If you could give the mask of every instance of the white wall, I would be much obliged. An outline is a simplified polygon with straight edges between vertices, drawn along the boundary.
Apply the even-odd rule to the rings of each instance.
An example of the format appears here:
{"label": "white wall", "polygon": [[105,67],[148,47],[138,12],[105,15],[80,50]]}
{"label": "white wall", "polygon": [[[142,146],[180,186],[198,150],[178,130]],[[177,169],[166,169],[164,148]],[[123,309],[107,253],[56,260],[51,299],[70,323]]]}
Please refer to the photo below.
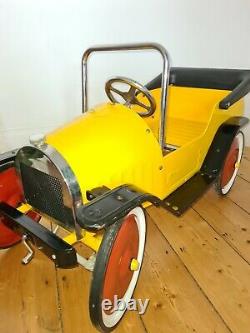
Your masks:
{"label": "white wall", "polygon": [[[114,0],[35,0],[0,0],[0,151],[25,144],[30,134],[48,131],[70,119],[81,112],[81,86],[80,63],[82,51],[92,44],[145,41],[156,41],[162,43],[170,51],[173,65],[206,67],[250,68],[250,18],[250,0],[244,0],[128,0],[124,1]],[[127,75],[143,83],[160,72],[160,63],[158,55],[149,53],[145,55],[102,56],[98,55],[92,58],[90,69],[92,103],[98,103],[104,98],[103,87],[105,78],[114,75]],[[247,134],[248,145],[250,145],[250,130],[248,126]],[[250,116],[250,101],[247,112]]]}

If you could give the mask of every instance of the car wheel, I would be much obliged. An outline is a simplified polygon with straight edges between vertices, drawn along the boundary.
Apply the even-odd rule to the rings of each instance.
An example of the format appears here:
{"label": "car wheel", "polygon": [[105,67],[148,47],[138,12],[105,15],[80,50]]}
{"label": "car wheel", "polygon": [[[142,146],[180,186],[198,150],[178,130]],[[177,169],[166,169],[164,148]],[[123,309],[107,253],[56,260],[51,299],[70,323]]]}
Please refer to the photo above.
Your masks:
{"label": "car wheel", "polygon": [[220,174],[215,184],[217,192],[221,195],[225,195],[228,194],[232,187],[236,178],[242,157],[244,148],[244,135],[242,132],[238,132],[238,133],[235,137],[232,143],[229,151],[227,155]]}
{"label": "car wheel", "polygon": [[[105,233],[99,250],[97,254],[95,266],[93,273],[89,302],[89,309],[92,322],[99,330],[107,332],[113,330],[122,318],[126,310],[124,306],[115,308],[115,298],[122,300],[121,305],[127,304],[132,296],[137,283],[143,258],[146,232],[146,224],[144,210],[140,207],[136,207],[130,211],[126,217],[110,226]],[[109,301],[110,307],[105,309],[103,300]]]}
{"label": "car wheel", "polygon": [[[23,201],[23,195],[22,188],[20,184],[19,180],[14,167],[11,167],[1,172],[0,173],[0,202],[2,201],[6,203],[15,208]],[[15,245],[21,241],[21,236],[15,232],[11,228],[11,223],[4,217],[0,216],[0,249],[4,249],[9,248]],[[30,211],[26,214],[35,221],[39,223],[41,216],[37,213],[33,211]]]}

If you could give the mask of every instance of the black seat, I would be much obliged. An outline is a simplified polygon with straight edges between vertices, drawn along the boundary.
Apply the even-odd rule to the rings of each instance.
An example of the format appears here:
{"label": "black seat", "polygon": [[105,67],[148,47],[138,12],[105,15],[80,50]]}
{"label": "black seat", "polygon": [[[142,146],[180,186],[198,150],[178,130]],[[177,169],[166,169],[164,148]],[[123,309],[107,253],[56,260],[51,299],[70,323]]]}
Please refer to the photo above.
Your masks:
{"label": "black seat", "polygon": [[[250,92],[250,70],[232,69],[204,68],[191,68],[173,67],[170,71],[170,75],[169,84],[176,86],[189,87],[212,89],[225,90],[230,90],[231,92],[220,102],[219,107],[222,109],[227,109]],[[152,89],[161,88],[161,74],[160,74],[146,85],[147,89],[152,90]]]}

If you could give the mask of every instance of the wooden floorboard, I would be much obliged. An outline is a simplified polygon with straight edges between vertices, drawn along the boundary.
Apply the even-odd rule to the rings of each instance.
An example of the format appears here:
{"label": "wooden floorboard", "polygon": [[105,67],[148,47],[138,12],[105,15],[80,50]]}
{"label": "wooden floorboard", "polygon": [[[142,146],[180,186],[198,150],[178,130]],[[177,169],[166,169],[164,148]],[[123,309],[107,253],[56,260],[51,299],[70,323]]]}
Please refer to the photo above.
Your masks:
{"label": "wooden floorboard", "polygon": [[26,253],[23,246],[20,244],[7,251],[1,251],[0,262],[0,333],[35,333],[48,333],[53,332],[57,333],[62,332],[61,328],[60,311],[58,305],[58,294],[54,264],[38,251],[35,257],[30,265],[24,266],[21,263],[21,259]]}
{"label": "wooden floorboard", "polygon": [[249,182],[250,182],[250,148],[249,148],[247,149],[246,149],[244,154],[243,157],[240,169],[239,170],[239,176],[245,180]]}
{"label": "wooden floorboard", "polygon": [[236,186],[233,186],[233,187],[229,194],[229,198],[249,214],[250,214],[250,185],[249,181],[250,175],[250,148],[248,147],[245,151],[239,171],[240,176],[238,177],[237,178]]}
{"label": "wooden floorboard", "polygon": [[[242,209],[228,197],[222,197],[217,194],[212,187],[210,191],[197,201],[197,202],[193,207],[195,211],[201,215],[204,220],[222,237],[238,252],[240,256],[250,263],[250,217],[248,213]],[[237,179],[235,186],[239,186]]]}
{"label": "wooden floorboard", "polygon": [[148,226],[148,233],[145,259],[138,287],[135,294],[137,298],[150,298],[148,310],[142,319],[148,332],[177,333],[188,332],[230,332],[223,321],[205,295],[200,289],[195,281],[184,266],[166,239],[156,226],[150,217],[147,224]]}
{"label": "wooden floorboard", "polygon": [[240,177],[237,177],[237,180],[235,186],[233,186],[233,187],[228,196],[229,196],[230,199],[249,214],[250,214],[250,183]]}
{"label": "wooden floorboard", "polygon": [[[176,218],[166,211],[152,207],[148,208],[148,230],[145,255],[141,274],[135,294],[137,298],[151,298],[145,315],[140,316],[135,312],[128,312],[115,332],[161,333],[250,333],[250,210],[250,149],[246,149],[238,177],[232,191],[228,197],[220,198],[212,188],[181,218]],[[91,274],[82,268],[68,270],[56,269],[51,261],[37,250],[34,260],[27,266],[23,266],[20,262],[25,253],[24,247],[20,244],[11,249],[0,251],[0,333],[68,333],[97,332],[90,322],[88,311],[88,298],[91,279]],[[77,249],[83,254],[88,254],[85,247],[81,245]]]}
{"label": "wooden floorboard", "polygon": [[214,231],[195,211],[191,209],[181,218],[176,218],[164,210],[159,208],[151,207],[148,212],[180,258],[187,269],[197,282],[200,287],[231,330],[236,333],[249,333],[250,307],[250,267],[219,234]]}
{"label": "wooden floorboard", "polygon": [[[80,333],[84,332],[93,333],[98,331],[91,325],[88,309],[88,301],[91,278],[91,273],[80,267],[70,270],[58,269],[57,281],[59,286],[60,307],[62,312],[63,332],[66,333]],[[136,312],[131,312],[126,314],[123,320],[116,330],[117,333],[124,333],[130,331],[132,332],[145,333],[144,328],[139,316]],[[80,244],[77,248],[78,252],[83,255],[87,256],[91,253],[86,250],[84,246]]]}

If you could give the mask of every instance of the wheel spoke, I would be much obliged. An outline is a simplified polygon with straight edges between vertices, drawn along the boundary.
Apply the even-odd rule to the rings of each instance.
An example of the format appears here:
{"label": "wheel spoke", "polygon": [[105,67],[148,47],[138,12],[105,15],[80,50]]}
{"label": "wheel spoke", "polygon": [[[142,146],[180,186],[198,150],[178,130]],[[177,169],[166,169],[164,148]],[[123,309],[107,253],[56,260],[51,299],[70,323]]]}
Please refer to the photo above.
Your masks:
{"label": "wheel spoke", "polygon": [[112,86],[110,88],[111,91],[119,95],[124,98],[124,97],[126,93],[121,91],[117,89]]}
{"label": "wheel spoke", "polygon": [[148,106],[142,103],[141,103],[136,97],[133,102],[137,105],[147,110],[148,112],[150,110],[150,106]]}
{"label": "wheel spoke", "polygon": [[132,100],[135,96],[135,93],[137,89],[135,87],[131,86],[130,86],[130,88],[127,93],[127,95],[131,97]]}

